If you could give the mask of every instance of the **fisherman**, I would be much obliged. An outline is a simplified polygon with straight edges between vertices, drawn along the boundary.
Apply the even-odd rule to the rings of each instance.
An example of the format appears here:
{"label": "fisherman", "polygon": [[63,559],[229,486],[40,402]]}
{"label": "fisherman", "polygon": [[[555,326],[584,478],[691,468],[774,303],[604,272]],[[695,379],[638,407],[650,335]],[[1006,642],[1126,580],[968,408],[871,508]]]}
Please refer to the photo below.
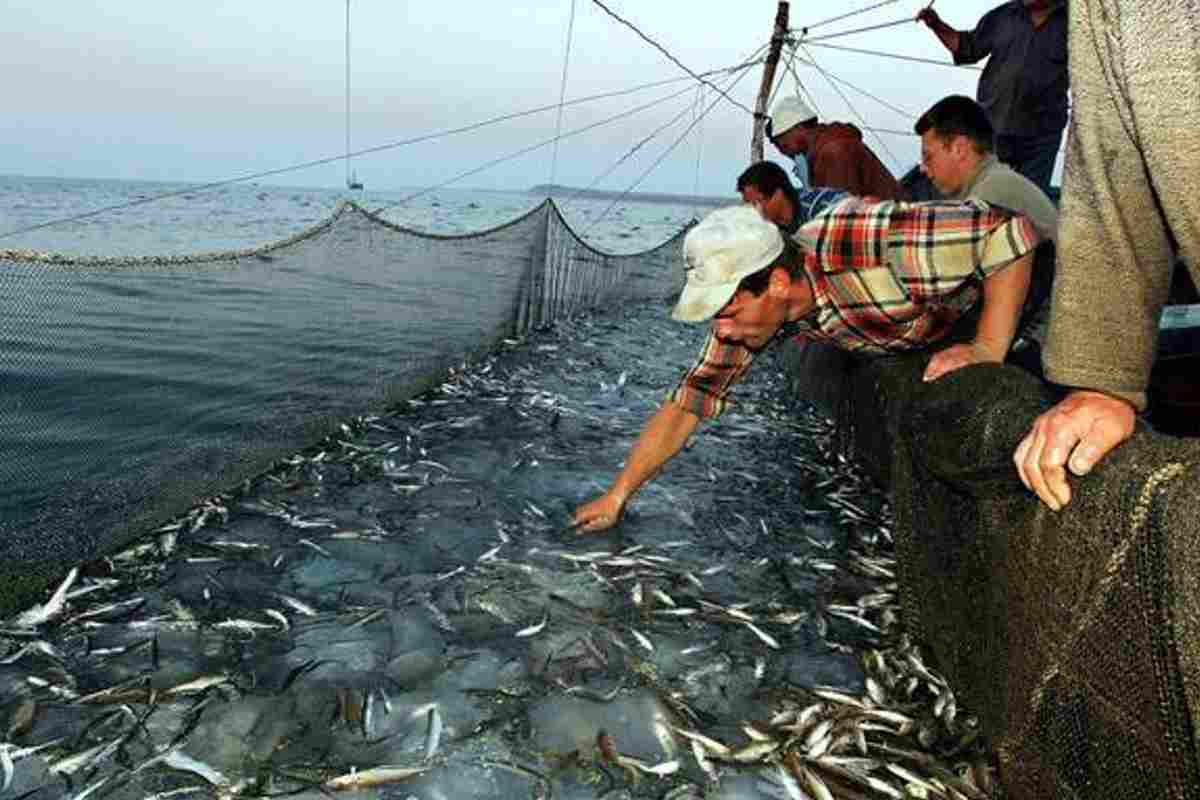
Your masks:
{"label": "fisherman", "polygon": [[794,236],[802,224],[831,206],[850,196],[846,191],[824,187],[816,188],[800,192],[793,186],[786,171],[776,163],[769,161],[761,161],[750,165],[737,179],[736,189],[746,203],[752,205],[765,217],[776,224],[789,236]]}
{"label": "fisherman", "polygon": [[[817,114],[800,97],[786,97],[777,103],[767,123],[767,135],[778,150],[795,161],[799,155],[806,158],[808,185],[840,189],[861,197],[870,197],[886,200],[898,199],[901,194],[900,186],[893,175],[864,142],[861,131],[853,125],[845,123],[820,123]],[[797,163],[794,171],[803,182]]]}
{"label": "fisherman", "polygon": [[977,87],[977,99],[989,116],[997,132],[997,156],[1046,191],[1050,188],[1052,174],[1067,119],[1068,100],[1067,37],[1067,4],[1065,0],[1010,0],[986,13],[973,30],[957,30],[943,21],[929,3],[915,18],[929,27],[952,55],[956,64],[972,64],[988,58]]}
{"label": "fisherman", "polygon": [[1033,319],[1033,314],[1043,312],[1052,286],[1054,270],[1054,250],[1058,213],[1051,199],[1033,182],[998,160],[994,152],[995,133],[986,111],[970,97],[952,94],[935,103],[916,122],[914,130],[921,138],[921,167],[943,198],[953,201],[973,199],[1016,211],[1028,217],[1044,241],[1038,249],[1026,304],[1027,324],[1023,320],[1022,329],[1029,332],[1014,343],[1014,353],[1022,353],[1014,361],[1035,374],[1041,374],[1040,345],[1044,335],[1044,319]]}
{"label": "fisherman", "polygon": [[1200,3],[1196,0],[1073,0],[1070,7],[1071,79],[1074,90],[1073,122],[1068,140],[1059,239],[1058,271],[1053,291],[1045,363],[1047,378],[1072,389],[1059,404],[1037,418],[1013,455],[1021,481],[1052,509],[1060,510],[1072,500],[1065,469],[1081,477],[1134,433],[1136,414],[1147,406],[1146,389],[1156,353],[1160,314],[1170,286],[1174,247],[1200,285],[1200,143],[1194,131],[1200,112]]}
{"label": "fisherman", "polygon": [[[973,200],[959,205],[874,202],[850,196],[805,223],[793,237],[785,238],[777,227],[748,205],[715,210],[685,236],[684,247],[688,279],[672,317],[687,322],[713,321],[699,359],[648,422],[608,492],[576,509],[574,523],[584,531],[601,531],[617,523],[632,495],[680,451],[702,418],[714,418],[725,409],[729,390],[743,377],[759,350],[783,336],[827,341],[845,350],[871,356],[921,349],[945,340],[970,338],[935,353],[924,372],[928,381],[970,364],[1003,361],[1015,334],[1032,267],[1032,252],[1041,239],[1027,218]],[[973,324],[973,339],[963,328]]]}

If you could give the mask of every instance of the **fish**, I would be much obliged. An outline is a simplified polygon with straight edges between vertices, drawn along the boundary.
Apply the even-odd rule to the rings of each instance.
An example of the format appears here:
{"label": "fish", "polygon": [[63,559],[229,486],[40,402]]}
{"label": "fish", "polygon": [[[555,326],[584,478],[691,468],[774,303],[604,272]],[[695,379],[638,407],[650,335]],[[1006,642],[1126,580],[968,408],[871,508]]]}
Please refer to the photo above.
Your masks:
{"label": "fish", "polygon": [[523,638],[533,636],[541,632],[546,626],[548,622],[548,610],[544,616],[542,622],[521,629],[514,634],[518,638]]}
{"label": "fish", "polygon": [[399,782],[424,773],[428,771],[429,767],[398,767],[382,766],[360,771],[352,769],[351,772],[328,779],[321,785],[325,790],[336,791],[355,790]]}
{"label": "fish", "polygon": [[426,743],[424,758],[428,762],[437,752],[443,730],[443,719],[437,706],[436,705],[428,711],[428,721]]}
{"label": "fish", "polygon": [[35,605],[13,619],[13,624],[19,628],[34,628],[49,621],[61,613],[65,606],[67,592],[78,577],[79,567],[73,567],[63,581],[44,605]]}
{"label": "fish", "polygon": [[757,637],[770,647],[774,649],[780,649],[780,643],[764,631],[759,628],[749,621],[743,621],[743,625],[750,629]]}

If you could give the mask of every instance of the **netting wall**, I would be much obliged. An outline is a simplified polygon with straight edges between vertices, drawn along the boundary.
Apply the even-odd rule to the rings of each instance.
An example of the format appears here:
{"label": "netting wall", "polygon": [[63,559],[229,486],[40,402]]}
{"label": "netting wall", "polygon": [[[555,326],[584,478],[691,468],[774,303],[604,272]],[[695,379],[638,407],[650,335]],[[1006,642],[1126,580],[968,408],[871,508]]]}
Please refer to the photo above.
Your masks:
{"label": "netting wall", "polygon": [[1020,485],[1010,458],[1033,419],[1053,403],[1047,388],[1014,366],[975,366],[928,385],[921,378],[927,355],[868,362],[816,352],[793,354],[793,370],[801,396],[810,396],[833,413],[854,454],[890,487],[896,518],[896,545],[906,622],[935,655],[937,665],[996,746],[1008,797],[1024,800],[1141,800],[1200,797],[1200,497],[1200,439],[1167,437],[1144,427],[1084,480],[1073,480],[1073,500],[1065,511],[1052,513]]}
{"label": "netting wall", "polygon": [[645,253],[620,257],[601,253],[582,243],[550,200],[516,221],[466,236],[435,236],[398,227],[351,203],[343,204],[330,219],[284,242],[242,252],[159,258],[74,258],[0,250],[0,530],[0,618],[23,605],[70,567],[115,549],[192,506],[198,499],[233,487],[280,459],[318,441],[350,417],[370,413],[419,392],[459,362],[507,337],[579,311],[619,301],[666,299],[683,284],[679,236]]}

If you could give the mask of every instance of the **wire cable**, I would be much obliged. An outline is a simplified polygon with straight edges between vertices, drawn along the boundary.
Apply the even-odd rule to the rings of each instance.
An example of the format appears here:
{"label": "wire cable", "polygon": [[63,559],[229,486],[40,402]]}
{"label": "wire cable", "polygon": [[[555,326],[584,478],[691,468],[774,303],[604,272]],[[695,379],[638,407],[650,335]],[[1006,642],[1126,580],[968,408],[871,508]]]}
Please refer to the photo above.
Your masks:
{"label": "wire cable", "polygon": [[[849,82],[831,73],[826,72],[826,77],[874,101],[884,107],[908,119],[916,119],[918,115],[895,105]],[[801,58],[800,63],[818,70],[823,71],[815,62]]]}
{"label": "wire cable", "polygon": [[802,27],[801,30],[805,35],[812,29],[837,21],[851,17],[877,9],[897,2],[897,0],[884,0],[873,5],[862,8],[833,17]]}
{"label": "wire cable", "polygon": [[[68,224],[122,210],[168,199],[303,170],[336,162],[349,157],[376,153],[468,132],[558,108],[559,104],[551,104],[499,116],[455,128],[446,129],[394,142],[303,162],[285,167],[251,173],[221,180],[190,185],[185,188],[148,196],[44,222],[0,232],[0,240],[58,225]],[[626,95],[690,79],[684,77],[675,77],[645,84],[627,89],[597,94],[571,100],[560,105],[568,107],[598,100]],[[706,76],[739,71],[763,62],[759,59],[701,73]]]}
{"label": "wire cable", "polygon": [[[863,126],[867,127],[866,121],[847,97],[832,79],[829,75],[816,61],[809,50],[805,47],[805,53],[809,60],[812,61],[813,65],[829,82],[832,88],[839,94],[850,110]],[[883,139],[877,135],[873,130],[871,132],[887,154],[891,159],[897,170],[900,170],[900,161],[891,150]]]}
{"label": "wire cable", "polygon": [[[568,207],[589,191],[593,189],[643,147],[655,138],[663,131],[669,128],[680,120],[692,108],[690,106],[640,140],[628,151],[607,168],[587,186],[566,199],[565,203]],[[769,45],[764,45],[750,57],[765,49]],[[697,88],[701,90],[705,88],[703,84],[697,84]]]}
{"label": "wire cable", "polygon": [[[697,119],[691,123],[669,147],[626,189],[605,208],[592,222],[585,233],[590,232],[617,204],[638,187],[658,166],[683,140],[698,123],[713,110],[720,101],[720,97],[713,101]],[[733,82],[730,86],[730,90],[750,72],[746,68]]]}
{"label": "wire cable", "polygon": [[681,62],[661,45],[644,33],[635,25],[614,12],[600,0],[591,0],[611,17],[632,30],[641,38],[655,48],[677,66],[682,69],[695,79],[709,86],[718,92],[724,99],[753,116],[754,111],[740,102],[730,97],[723,91],[700,75],[695,73]]}
{"label": "wire cable", "polygon": [[561,133],[562,120],[570,56],[576,8],[576,0],[571,0],[570,13],[561,79],[559,103],[555,129],[555,144],[553,148],[549,180],[549,185],[553,187],[556,177],[556,170],[558,155],[558,138]]}
{"label": "wire cable", "polygon": [[867,49],[849,47],[810,40],[806,42],[809,46],[821,47],[855,53],[935,65],[977,71],[983,69],[975,65],[961,64],[945,61],[911,56]]}
{"label": "wire cable", "polygon": [[[914,18],[910,16],[894,21],[860,28],[841,31],[810,38],[804,37],[805,43],[809,43],[831,39],[849,35],[892,27],[903,24],[916,22]],[[797,32],[803,34],[802,30],[798,31],[794,28],[792,32]]]}
{"label": "wire cable", "polygon": [[689,86],[680,91],[613,116],[571,131],[560,136],[546,139],[490,161],[466,171],[438,184],[430,186],[408,195],[398,201],[377,208],[374,213],[379,214],[386,210],[402,206],[415,199],[451,185],[463,179],[552,144],[557,140],[570,138],[577,135],[629,117],[677,97],[683,96],[693,89]]}

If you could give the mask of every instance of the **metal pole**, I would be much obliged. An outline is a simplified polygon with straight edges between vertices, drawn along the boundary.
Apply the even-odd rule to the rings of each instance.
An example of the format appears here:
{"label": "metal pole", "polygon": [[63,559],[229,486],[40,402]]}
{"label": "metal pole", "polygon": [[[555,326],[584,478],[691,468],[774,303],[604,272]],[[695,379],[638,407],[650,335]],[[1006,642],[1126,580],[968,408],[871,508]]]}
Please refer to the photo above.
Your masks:
{"label": "metal pole", "polygon": [[778,6],[769,53],[764,68],[764,72],[755,108],[754,126],[751,145],[751,162],[764,160],[764,147],[763,143],[768,101],[774,81],[774,76],[779,59],[783,42],[787,35],[789,14],[789,3],[781,0]]}
{"label": "metal pole", "polygon": [[350,188],[351,180],[349,156],[350,150],[350,0],[346,0],[345,61],[345,151],[346,188]]}

